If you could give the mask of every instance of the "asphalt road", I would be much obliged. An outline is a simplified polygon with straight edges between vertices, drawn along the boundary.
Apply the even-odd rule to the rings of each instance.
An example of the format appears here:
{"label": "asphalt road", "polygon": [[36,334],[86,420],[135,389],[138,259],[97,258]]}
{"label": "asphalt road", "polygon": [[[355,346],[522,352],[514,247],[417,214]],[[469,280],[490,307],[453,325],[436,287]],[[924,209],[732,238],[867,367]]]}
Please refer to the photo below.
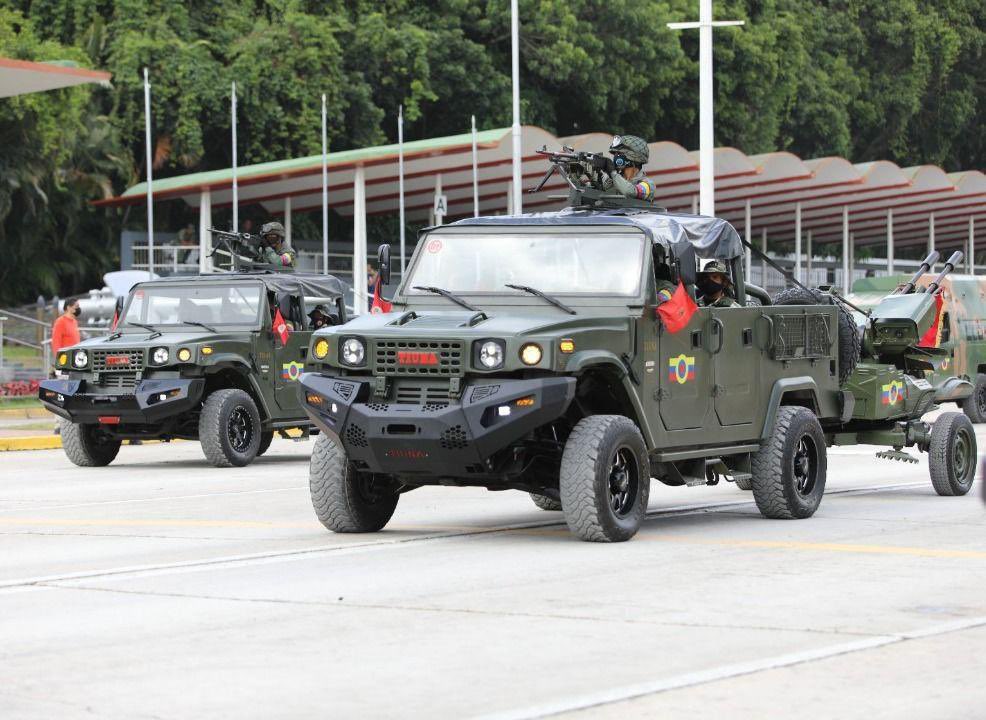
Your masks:
{"label": "asphalt road", "polygon": [[109,469],[76,469],[58,450],[0,454],[0,718],[525,718],[559,714],[581,718],[972,718],[986,715],[986,523],[979,487],[965,498],[938,498],[931,489],[926,463],[907,465],[873,458],[874,447],[830,450],[828,494],[815,518],[801,521],[763,521],[748,495],[730,485],[688,489],[654,485],[649,517],[637,538],[626,544],[590,545],[570,538],[558,514],[539,511],[522,493],[428,488],[403,497],[389,529],[373,536],[337,536],[324,531],[312,515],[307,488],[308,445],[278,440],[269,455],[246,469],[206,468],[196,443],[126,447]]}

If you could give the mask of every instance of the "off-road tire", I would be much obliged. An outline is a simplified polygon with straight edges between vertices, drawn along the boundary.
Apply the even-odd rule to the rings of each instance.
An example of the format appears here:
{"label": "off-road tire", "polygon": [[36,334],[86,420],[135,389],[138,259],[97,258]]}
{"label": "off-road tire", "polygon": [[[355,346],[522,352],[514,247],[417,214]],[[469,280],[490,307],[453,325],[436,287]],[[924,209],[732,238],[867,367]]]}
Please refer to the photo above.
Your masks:
{"label": "off-road tire", "polygon": [[108,465],[117,457],[122,441],[106,436],[96,424],[80,424],[62,421],[60,425],[60,436],[63,449],[67,457],[76,465],[82,467],[102,467]]}
{"label": "off-road tire", "polygon": [[977,447],[975,431],[969,418],[959,412],[948,412],[941,415],[936,419],[932,428],[929,452],[929,466],[932,485],[939,496],[961,496],[967,494],[973,486],[977,460]]}
{"label": "off-road tire", "polygon": [[[241,467],[250,464],[257,456],[262,434],[260,417],[256,404],[249,394],[240,389],[220,389],[208,395],[203,405],[199,420],[199,437],[202,448],[208,462],[216,467]],[[247,430],[242,434],[237,431],[245,425]]]}
{"label": "off-road tire", "polygon": [[[627,417],[616,415],[595,415],[581,419],[570,434],[564,448],[560,472],[560,496],[565,519],[571,531],[582,540],[598,542],[616,542],[630,540],[638,531],[647,509],[650,481],[650,469],[644,441],[636,425]],[[626,491],[614,492],[624,481],[626,485]],[[619,459],[626,475],[614,464]],[[620,504],[614,509],[613,502]]]}
{"label": "off-road tire", "polygon": [[531,499],[536,506],[542,510],[547,511],[561,511],[562,507],[561,502],[545,495],[532,492],[529,494]]}
{"label": "off-road tire", "polygon": [[[860,359],[861,345],[858,329],[852,316],[847,308],[842,303],[834,301],[839,310],[838,317],[838,354],[839,384],[843,387],[854,371]],[[827,304],[831,302],[831,298],[816,290],[808,290],[795,286],[780,290],[773,298],[773,305],[812,305]]]}
{"label": "off-road tire", "polygon": [[986,375],[981,374],[977,374],[973,383],[974,386],[972,394],[961,403],[962,409],[966,416],[970,419],[973,424],[986,423]]}
{"label": "off-road tire", "polygon": [[[813,515],[820,504],[824,491],[827,464],[825,438],[817,418],[809,409],[798,406],[786,406],[778,408],[772,435],[752,459],[752,489],[757,506],[764,517],[775,519],[807,518]],[[809,482],[798,476],[802,455],[802,440],[804,440],[808,467],[802,470],[811,477]]]}
{"label": "off-road tire", "polygon": [[752,490],[752,479],[746,478],[739,478],[734,481],[737,488],[744,491],[748,491]]}
{"label": "off-road tire", "polygon": [[262,456],[270,447],[274,438],[274,432],[271,431],[261,433],[261,438],[256,455],[258,457]]}
{"label": "off-road tire", "polygon": [[383,492],[367,491],[365,476],[361,478],[347,458],[345,451],[336,438],[327,434],[320,434],[315,442],[310,464],[310,490],[313,507],[320,522],[328,529],[337,533],[362,533],[377,532],[386,526],[395,511],[400,495],[390,490]]}

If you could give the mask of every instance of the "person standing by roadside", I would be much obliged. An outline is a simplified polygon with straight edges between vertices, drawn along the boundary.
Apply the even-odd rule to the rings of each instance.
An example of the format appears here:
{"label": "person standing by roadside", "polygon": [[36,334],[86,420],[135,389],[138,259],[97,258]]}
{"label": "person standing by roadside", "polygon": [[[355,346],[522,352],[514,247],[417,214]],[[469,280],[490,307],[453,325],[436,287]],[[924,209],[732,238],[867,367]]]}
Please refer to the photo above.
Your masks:
{"label": "person standing by roadside", "polygon": [[64,301],[62,314],[54,321],[51,334],[51,348],[52,358],[56,357],[58,352],[64,348],[72,346],[80,342],[81,338],[77,319],[81,313],[81,310],[78,299],[68,299]]}

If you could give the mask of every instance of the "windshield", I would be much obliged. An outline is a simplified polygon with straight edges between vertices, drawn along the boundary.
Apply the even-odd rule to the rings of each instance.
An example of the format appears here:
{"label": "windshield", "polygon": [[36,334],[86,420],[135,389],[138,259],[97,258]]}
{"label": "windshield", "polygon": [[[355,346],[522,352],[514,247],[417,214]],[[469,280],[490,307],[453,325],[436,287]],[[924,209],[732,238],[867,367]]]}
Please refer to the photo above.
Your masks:
{"label": "windshield", "polygon": [[209,326],[255,326],[259,324],[261,300],[261,289],[259,285],[247,284],[201,285],[192,286],[166,285],[146,285],[137,287],[132,294],[120,322],[121,326],[131,323],[141,323],[159,328],[187,324],[203,323]]}
{"label": "windshield", "polygon": [[549,294],[636,295],[639,289],[645,237],[640,233],[614,232],[576,235],[551,233],[506,234],[478,233],[437,233],[427,237],[404,287],[407,294],[423,295],[412,286],[436,286],[455,293],[518,293],[505,284],[527,285]]}

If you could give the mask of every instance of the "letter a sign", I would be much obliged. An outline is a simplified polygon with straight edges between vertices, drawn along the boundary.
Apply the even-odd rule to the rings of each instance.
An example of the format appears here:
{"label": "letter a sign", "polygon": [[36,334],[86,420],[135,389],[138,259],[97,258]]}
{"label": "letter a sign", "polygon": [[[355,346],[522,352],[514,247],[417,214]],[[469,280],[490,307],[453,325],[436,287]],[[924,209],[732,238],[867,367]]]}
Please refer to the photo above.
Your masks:
{"label": "letter a sign", "polygon": [[434,195],[434,202],[433,211],[436,224],[441,224],[444,217],[447,213],[448,202],[447,195],[442,194],[440,195]]}

